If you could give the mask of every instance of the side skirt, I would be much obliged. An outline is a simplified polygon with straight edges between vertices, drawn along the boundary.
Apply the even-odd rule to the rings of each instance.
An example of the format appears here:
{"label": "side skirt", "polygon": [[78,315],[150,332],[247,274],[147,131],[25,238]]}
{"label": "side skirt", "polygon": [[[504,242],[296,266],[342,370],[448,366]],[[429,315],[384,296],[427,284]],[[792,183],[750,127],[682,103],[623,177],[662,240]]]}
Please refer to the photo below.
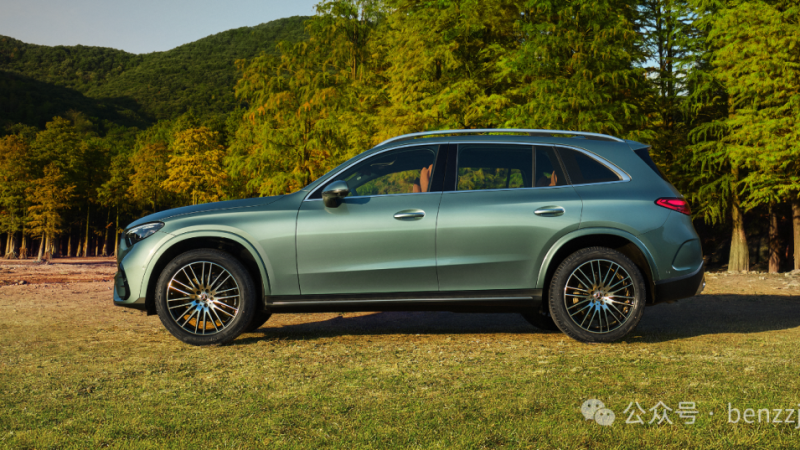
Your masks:
{"label": "side skirt", "polygon": [[525,290],[513,290],[430,292],[389,293],[313,295],[267,296],[267,308],[274,313],[321,312],[389,311],[447,311],[470,312],[520,312],[539,307],[542,297],[542,289],[529,289]]}

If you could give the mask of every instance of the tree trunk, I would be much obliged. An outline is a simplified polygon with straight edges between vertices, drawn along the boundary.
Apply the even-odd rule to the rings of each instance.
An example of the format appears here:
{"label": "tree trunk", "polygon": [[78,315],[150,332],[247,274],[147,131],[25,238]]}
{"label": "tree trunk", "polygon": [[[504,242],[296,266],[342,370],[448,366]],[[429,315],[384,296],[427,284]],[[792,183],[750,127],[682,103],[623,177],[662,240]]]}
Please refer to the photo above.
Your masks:
{"label": "tree trunk", "polygon": [[796,200],[792,202],[792,212],[793,234],[794,258],[794,270],[800,270],[800,200]]}
{"label": "tree trunk", "polygon": [[42,236],[38,251],[38,254],[37,261],[40,262],[42,261],[43,252],[44,248],[44,236]]}
{"label": "tree trunk", "polygon": [[83,255],[84,257],[88,257],[89,245],[89,232],[90,210],[90,205],[87,205],[87,216],[86,233],[84,242]]}
{"label": "tree trunk", "polygon": [[770,204],[769,209],[769,273],[778,273],[780,265],[780,252],[781,248],[778,227],[778,217],[775,209],[775,205]]}
{"label": "tree trunk", "polygon": [[119,208],[117,207],[116,215],[115,232],[115,238],[114,257],[116,258],[118,254],[119,238]]}
{"label": "tree trunk", "polygon": [[25,235],[23,231],[21,242],[21,245],[18,258],[21,259],[27,259],[27,240]]}
{"label": "tree trunk", "polygon": [[107,221],[106,219],[107,226],[105,227],[103,241],[102,250],[102,254],[100,254],[104,257],[108,256],[107,250],[108,244],[107,240],[108,238],[108,229],[111,224],[109,223],[110,217],[110,208],[108,211]]}
{"label": "tree trunk", "polygon": [[[744,219],[737,190],[738,187],[735,183],[732,189],[732,217],[733,227],[731,244],[728,267],[728,272],[745,272],[749,270],[749,252],[746,235],[744,228]],[[738,168],[733,168],[734,179],[738,182]]]}
{"label": "tree trunk", "polygon": [[9,258],[11,253],[11,249],[12,233],[10,230],[7,234],[7,238],[6,243],[4,255],[5,258]]}
{"label": "tree trunk", "polygon": [[68,239],[67,248],[67,252],[66,257],[71,257],[72,245],[72,236],[70,232]]}

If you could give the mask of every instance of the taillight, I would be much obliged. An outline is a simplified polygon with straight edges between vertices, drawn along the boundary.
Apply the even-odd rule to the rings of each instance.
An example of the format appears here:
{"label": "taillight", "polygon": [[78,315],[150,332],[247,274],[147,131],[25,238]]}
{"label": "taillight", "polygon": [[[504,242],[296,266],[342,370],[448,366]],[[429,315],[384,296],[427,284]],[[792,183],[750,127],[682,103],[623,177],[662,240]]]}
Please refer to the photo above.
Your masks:
{"label": "taillight", "polygon": [[684,199],[676,198],[661,198],[654,201],[657,205],[682,213],[682,214],[691,215],[690,205]]}

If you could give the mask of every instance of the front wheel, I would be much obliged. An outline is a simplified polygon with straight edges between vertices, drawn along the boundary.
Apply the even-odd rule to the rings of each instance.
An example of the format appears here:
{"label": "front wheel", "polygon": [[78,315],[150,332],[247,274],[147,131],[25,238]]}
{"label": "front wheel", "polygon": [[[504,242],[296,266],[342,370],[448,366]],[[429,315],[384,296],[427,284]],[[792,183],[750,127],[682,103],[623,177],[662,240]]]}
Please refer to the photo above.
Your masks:
{"label": "front wheel", "polygon": [[580,250],[567,257],[558,267],[551,281],[549,303],[553,318],[559,329],[572,338],[582,342],[612,342],[622,338],[632,331],[638,324],[643,314],[646,296],[646,290],[644,278],[635,264],[623,254],[613,249],[601,247],[593,247]]}
{"label": "front wheel", "polygon": [[176,257],[164,268],[157,283],[155,301],[159,317],[168,331],[180,340],[190,345],[220,345],[230,342],[243,332],[252,321],[256,309],[255,288],[251,277],[243,265],[234,257],[221,251],[210,249],[200,249],[186,252]]}

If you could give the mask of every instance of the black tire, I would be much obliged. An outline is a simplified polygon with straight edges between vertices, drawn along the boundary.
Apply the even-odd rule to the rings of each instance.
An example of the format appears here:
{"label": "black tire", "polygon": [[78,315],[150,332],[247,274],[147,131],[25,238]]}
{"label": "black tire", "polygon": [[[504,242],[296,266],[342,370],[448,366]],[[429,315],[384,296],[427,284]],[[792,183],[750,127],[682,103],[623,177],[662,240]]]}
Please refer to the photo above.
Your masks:
{"label": "black tire", "polygon": [[[196,346],[221,345],[230,342],[240,335],[253,320],[256,309],[256,292],[252,278],[239,260],[222,251],[210,249],[199,249],[186,252],[173,259],[163,270],[158,280],[155,295],[155,302],[158,315],[166,329],[182,342]],[[195,269],[202,273],[197,276]]]}
{"label": "black tire", "polygon": [[553,319],[558,328],[571,338],[585,343],[600,342],[611,342],[621,339],[632,331],[638,324],[643,314],[646,300],[646,287],[644,278],[636,265],[623,254],[613,249],[602,247],[592,247],[577,251],[565,259],[558,267],[551,280],[549,304]]}
{"label": "black tire", "polygon": [[251,323],[245,328],[244,332],[251,332],[259,329],[262,325],[268,321],[271,316],[270,312],[264,310],[260,310],[255,312],[252,319]]}
{"label": "black tire", "polygon": [[542,308],[528,310],[521,313],[522,317],[533,326],[543,331],[560,331],[556,325],[548,309]]}

